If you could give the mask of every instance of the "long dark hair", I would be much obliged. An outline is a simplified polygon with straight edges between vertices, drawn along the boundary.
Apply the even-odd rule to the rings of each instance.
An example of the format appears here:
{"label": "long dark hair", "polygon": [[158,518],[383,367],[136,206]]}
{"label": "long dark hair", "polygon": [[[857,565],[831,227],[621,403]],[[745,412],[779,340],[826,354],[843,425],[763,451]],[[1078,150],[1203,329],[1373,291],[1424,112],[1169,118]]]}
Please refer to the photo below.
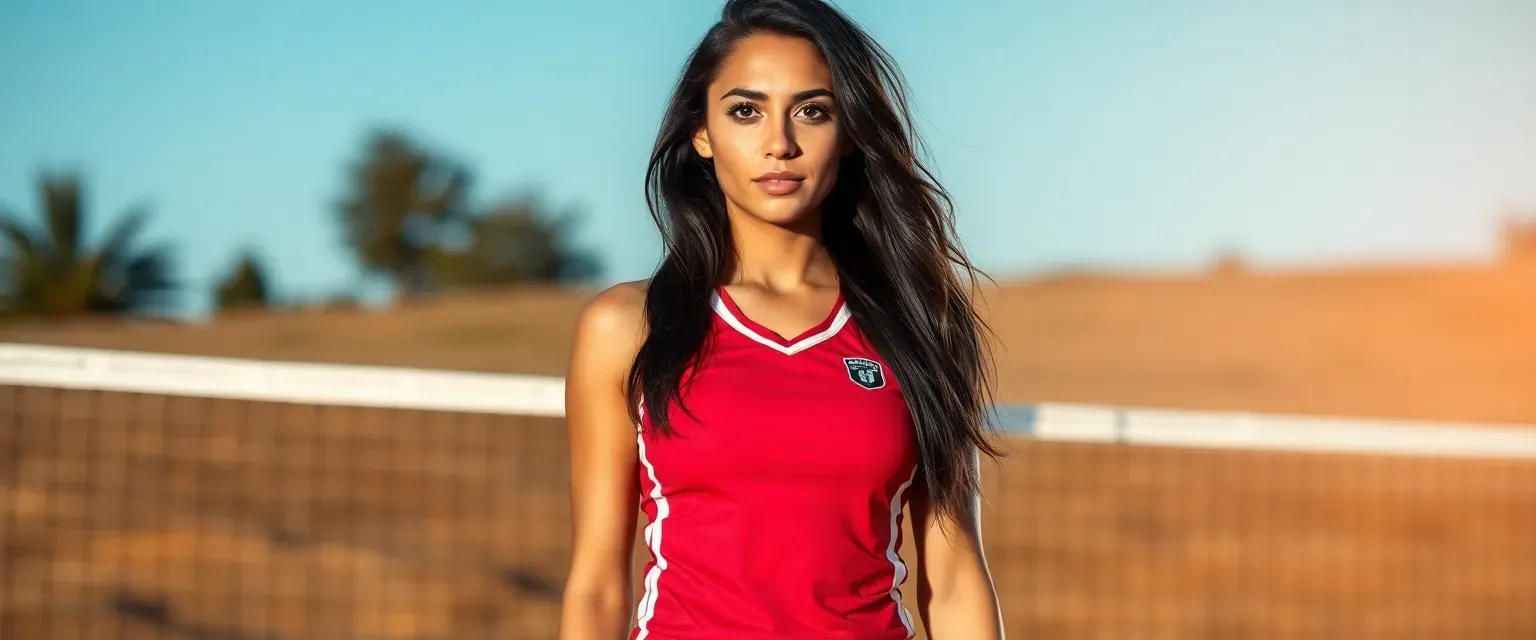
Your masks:
{"label": "long dark hair", "polygon": [[646,174],[647,204],[664,240],[664,257],[650,281],[644,307],[648,333],[628,377],[631,416],[639,420],[636,399],[642,399],[656,432],[672,435],[667,408],[686,398],[684,374],[704,353],[712,315],[710,300],[735,255],[724,199],[710,162],[696,153],[690,138],[705,121],[706,89],[736,42],[752,34],[767,33],[804,38],[818,47],[829,67],[844,131],[857,150],[842,160],[838,180],[822,205],[822,241],[837,270],[843,295],[855,321],[900,381],[919,439],[921,474],[937,513],[958,514],[978,489],[976,450],[997,458],[1003,454],[989,441],[990,367],[984,324],[970,300],[979,273],[955,242],[952,200],[918,158],[921,144],[912,125],[902,77],[891,56],[845,15],[821,0],[731,0],[689,58],[667,107]]}

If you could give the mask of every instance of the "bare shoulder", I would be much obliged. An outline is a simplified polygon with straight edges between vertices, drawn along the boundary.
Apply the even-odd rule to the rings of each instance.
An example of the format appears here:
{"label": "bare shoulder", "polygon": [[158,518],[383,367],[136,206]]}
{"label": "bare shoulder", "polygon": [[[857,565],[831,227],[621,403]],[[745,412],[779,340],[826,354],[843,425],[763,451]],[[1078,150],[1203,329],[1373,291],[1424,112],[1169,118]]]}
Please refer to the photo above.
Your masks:
{"label": "bare shoulder", "polygon": [[577,321],[574,358],[581,359],[596,357],[604,360],[632,358],[644,339],[644,307],[648,280],[621,282],[608,287],[589,300],[583,307]]}
{"label": "bare shoulder", "polygon": [[584,305],[578,320],[578,331],[612,334],[637,335],[643,330],[645,298],[649,281],[641,280],[615,284],[601,291]]}

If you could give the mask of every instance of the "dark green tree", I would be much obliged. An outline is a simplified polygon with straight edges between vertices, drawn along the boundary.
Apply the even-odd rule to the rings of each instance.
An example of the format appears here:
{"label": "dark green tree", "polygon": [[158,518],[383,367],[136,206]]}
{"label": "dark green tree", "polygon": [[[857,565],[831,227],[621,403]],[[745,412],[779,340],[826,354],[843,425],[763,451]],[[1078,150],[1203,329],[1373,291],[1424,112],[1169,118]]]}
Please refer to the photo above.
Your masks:
{"label": "dark green tree", "polygon": [[84,238],[88,220],[80,181],[76,177],[44,175],[39,180],[39,224],[33,225],[8,209],[0,211],[0,315],[15,317],[64,317],[91,314],[130,314],[167,310],[178,290],[171,248],[165,243],[139,248],[139,236],[149,217],[144,207],[130,209],[109,228],[99,246],[89,247]]}
{"label": "dark green tree", "polygon": [[463,217],[469,181],[469,173],[456,163],[430,152],[398,132],[378,131],[369,136],[361,160],[350,167],[348,191],[336,209],[346,245],[366,273],[389,276],[399,297],[414,298],[426,293],[431,286],[426,267],[427,257],[440,242],[445,225]]}
{"label": "dark green tree", "polygon": [[243,251],[233,266],[218,285],[215,291],[215,305],[219,311],[247,308],[268,308],[273,301],[265,267],[252,250]]}

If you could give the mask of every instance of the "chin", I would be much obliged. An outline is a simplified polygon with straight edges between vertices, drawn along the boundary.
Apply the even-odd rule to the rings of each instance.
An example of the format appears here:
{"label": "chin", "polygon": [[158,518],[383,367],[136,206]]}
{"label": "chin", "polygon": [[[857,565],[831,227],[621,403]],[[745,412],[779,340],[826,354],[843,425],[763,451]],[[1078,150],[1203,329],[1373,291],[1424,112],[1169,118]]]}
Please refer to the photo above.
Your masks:
{"label": "chin", "polygon": [[775,199],[755,202],[745,210],[758,219],[777,225],[789,225],[807,216],[813,208],[810,203],[799,199],[777,198]]}

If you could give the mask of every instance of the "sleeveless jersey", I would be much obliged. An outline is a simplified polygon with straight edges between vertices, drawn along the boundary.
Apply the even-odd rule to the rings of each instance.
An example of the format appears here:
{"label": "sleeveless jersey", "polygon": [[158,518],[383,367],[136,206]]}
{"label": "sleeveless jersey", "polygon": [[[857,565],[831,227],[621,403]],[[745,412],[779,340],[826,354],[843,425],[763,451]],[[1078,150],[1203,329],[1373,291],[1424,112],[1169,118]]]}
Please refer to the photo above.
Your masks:
{"label": "sleeveless jersey", "polygon": [[840,294],[830,315],[816,326],[789,340],[744,316],[722,286],[713,295],[712,337],[686,388],[687,413],[674,406],[669,414],[675,435],[654,434],[643,402],[637,438],[642,509],[650,520],[643,535],[650,554],[630,640],[909,639],[915,632],[899,591],[908,571],[899,556],[904,498],[918,467],[917,440],[898,382],[855,325]]}

